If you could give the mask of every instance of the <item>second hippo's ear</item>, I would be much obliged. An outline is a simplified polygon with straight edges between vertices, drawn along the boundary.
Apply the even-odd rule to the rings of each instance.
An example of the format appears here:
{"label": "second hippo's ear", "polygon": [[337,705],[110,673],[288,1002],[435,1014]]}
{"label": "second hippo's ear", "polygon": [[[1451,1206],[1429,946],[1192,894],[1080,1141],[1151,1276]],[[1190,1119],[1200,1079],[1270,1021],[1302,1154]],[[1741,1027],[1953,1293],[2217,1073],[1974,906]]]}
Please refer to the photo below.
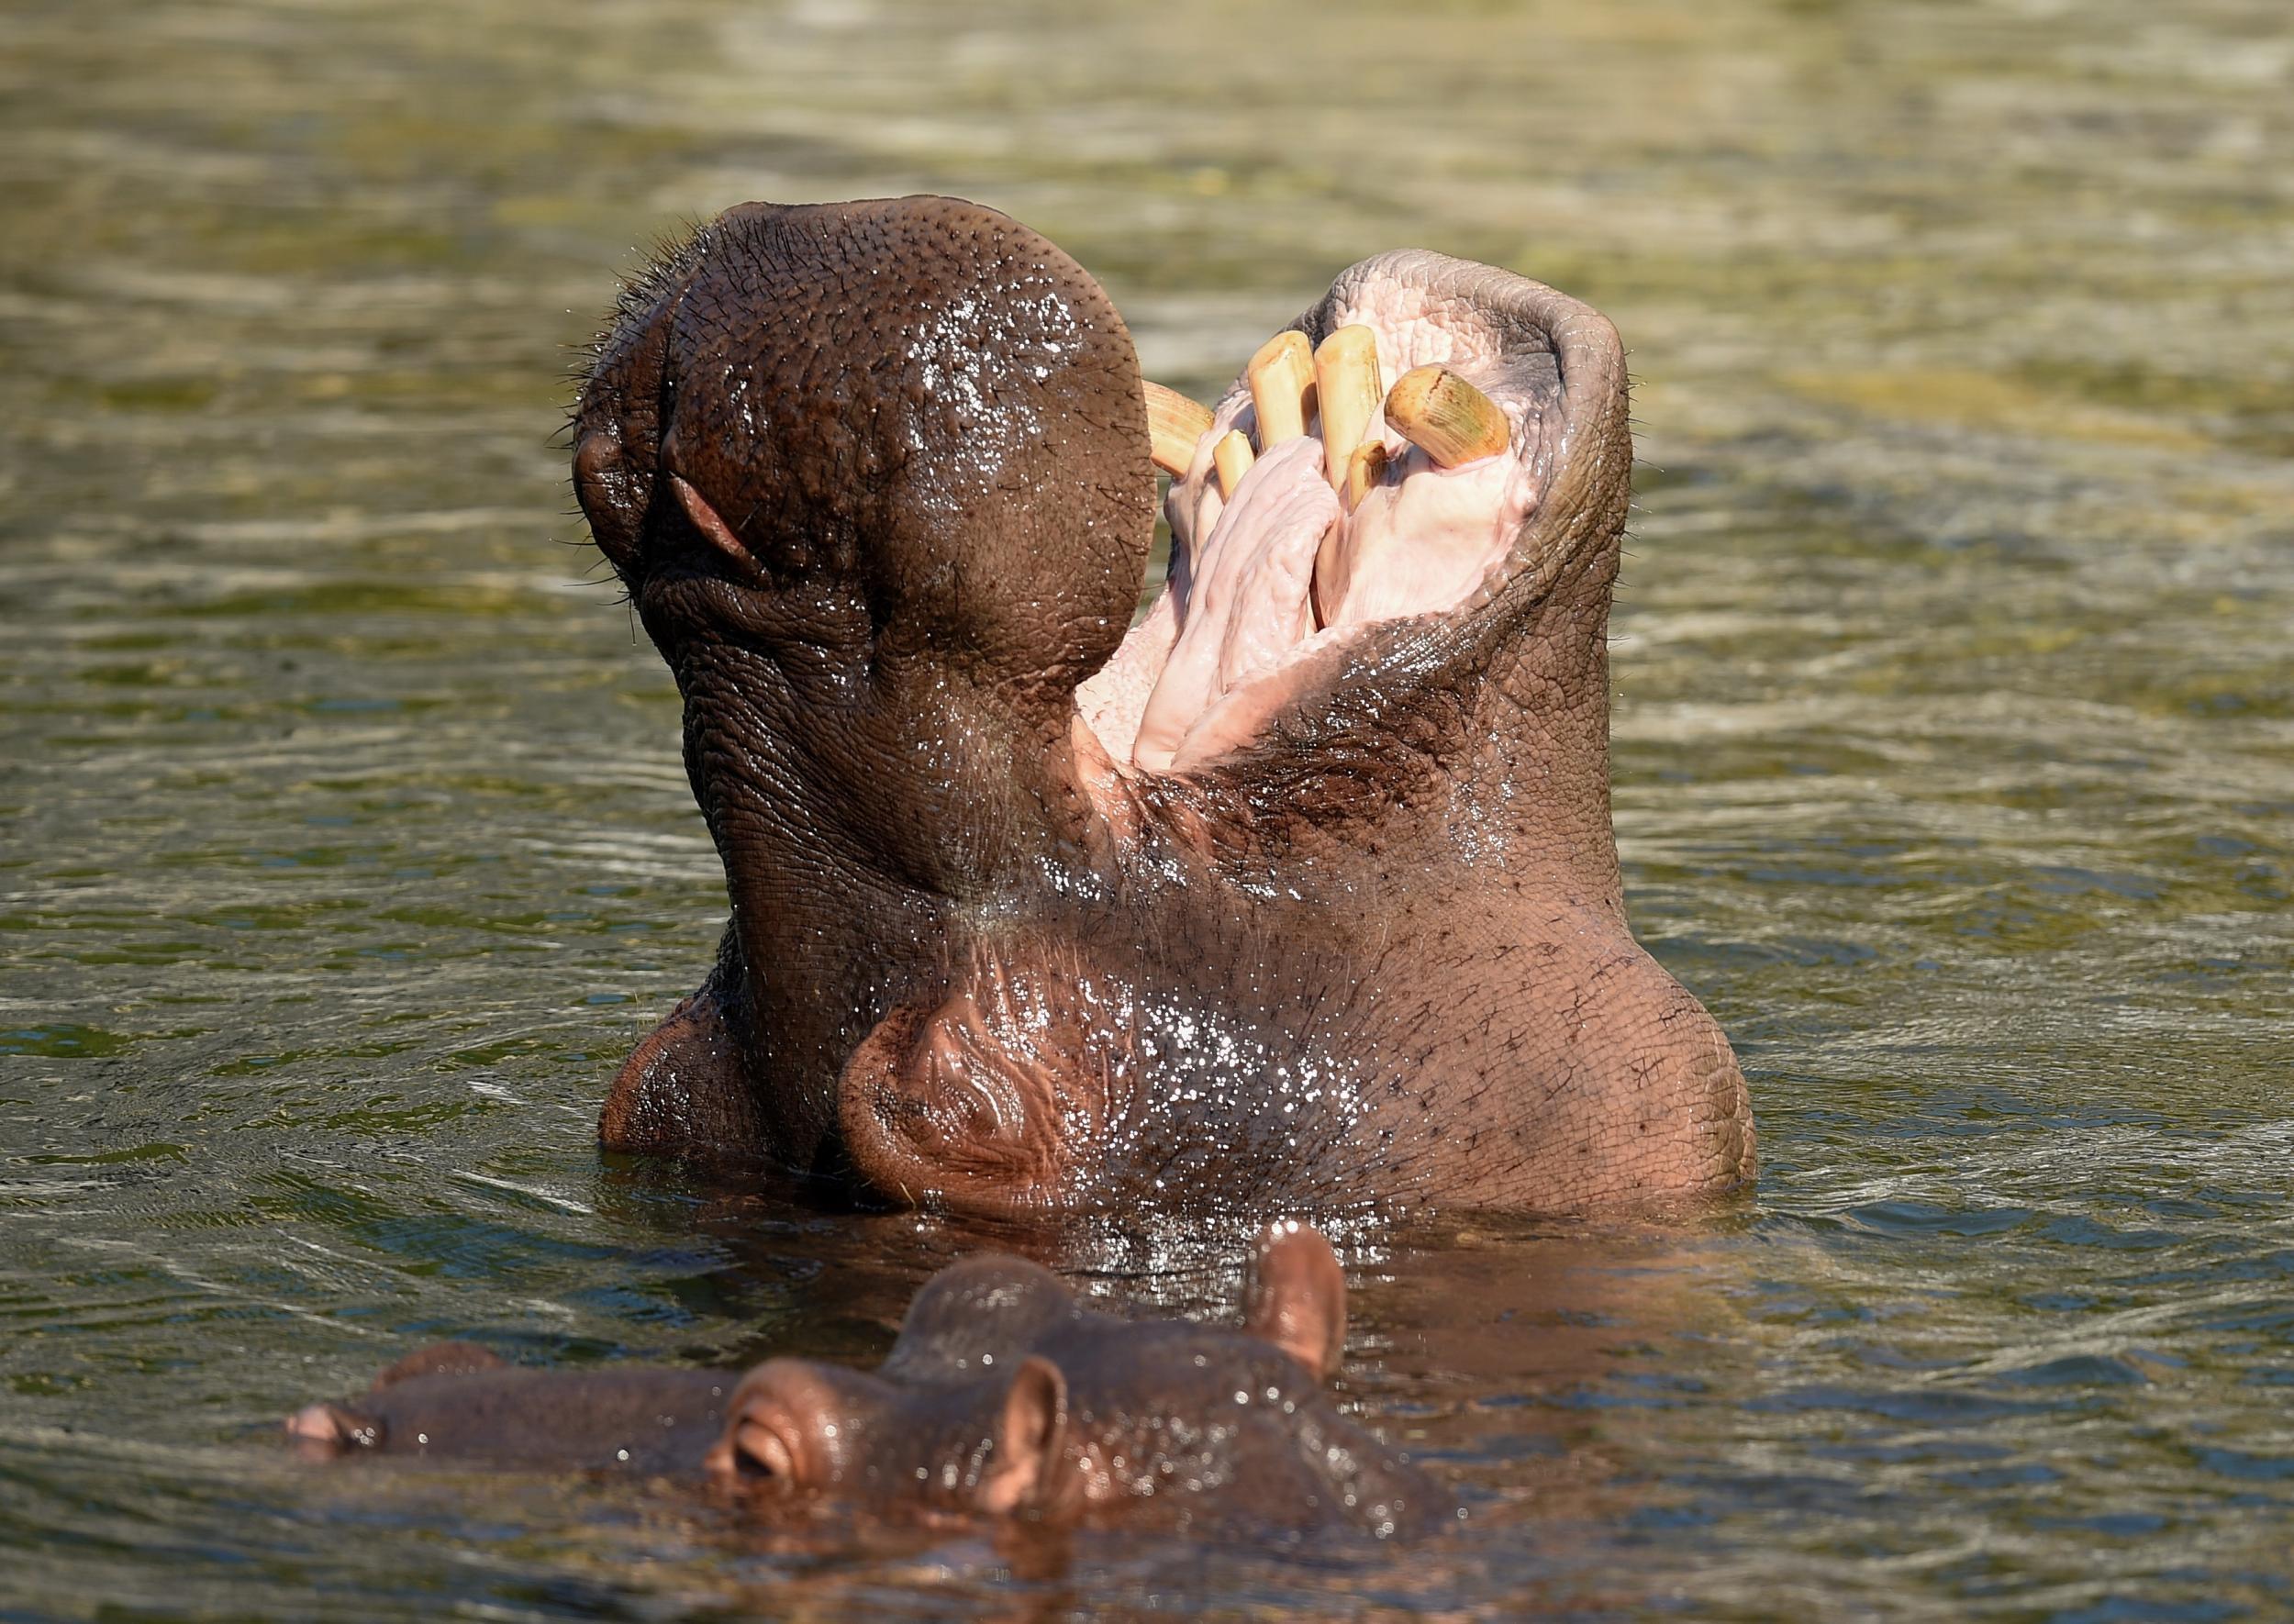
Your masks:
{"label": "second hippo's ear", "polygon": [[977,1504],[984,1510],[1004,1516],[1023,1508],[1043,1507],[1052,1498],[1067,1427],[1067,1385],[1061,1368],[1046,1358],[1032,1354],[1021,1364],[1008,1390],[998,1421],[993,1458],[978,1486]]}
{"label": "second hippo's ear", "polygon": [[1247,1274],[1244,1300],[1245,1329],[1286,1351],[1318,1379],[1328,1379],[1342,1360],[1346,1326],[1345,1287],[1342,1271],[1327,1239],[1312,1227],[1293,1219],[1272,1223],[1258,1238]]}

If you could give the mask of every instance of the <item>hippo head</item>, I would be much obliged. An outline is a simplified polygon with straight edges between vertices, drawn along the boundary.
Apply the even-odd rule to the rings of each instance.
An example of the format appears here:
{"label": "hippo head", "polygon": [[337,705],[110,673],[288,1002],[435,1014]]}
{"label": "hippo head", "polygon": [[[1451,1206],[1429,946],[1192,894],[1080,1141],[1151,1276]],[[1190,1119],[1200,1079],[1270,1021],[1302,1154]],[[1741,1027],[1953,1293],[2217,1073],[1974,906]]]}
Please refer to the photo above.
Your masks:
{"label": "hippo head", "polygon": [[1296,1223],[1275,1225],[1257,1245],[1242,1332],[1173,1320],[1123,1321],[1080,1307],[1051,1274],[1020,1259],[990,1253],[942,1270],[915,1298],[893,1353],[873,1374],[798,1359],[774,1359],[752,1370],[731,1394],[724,1435],[705,1463],[712,1474],[765,1501],[801,1496],[931,1512],[1027,1517],[1056,1524],[1153,1520],[1197,1529],[1212,1522],[1298,1529],[1351,1525],[1380,1537],[1425,1529],[1454,1505],[1414,1466],[1335,1412],[1323,1388],[1344,1341],[1344,1281],[1326,1240]]}
{"label": "hippo head", "polygon": [[306,1458],[411,1462],[513,1471],[679,1477],[707,1474],[762,1512],[785,1505],[935,1518],[1022,1518],[1060,1527],[1087,1522],[1306,1529],[1353,1527],[1381,1538],[1438,1526],[1455,1503],[1409,1462],[1338,1414],[1323,1386],[1343,1352],[1344,1278],[1328,1241],[1311,1227],[1286,1220],[1263,1231],[1250,1260],[1241,1330],[1167,1319],[1127,1320],[1085,1308],[1045,1269],[1010,1255],[979,1254],[940,1271],[915,1296],[893,1351],[874,1373],[785,1356],[766,1361],[744,1375],[633,1364],[562,1371],[517,1368],[468,1343],[441,1343],[402,1359],[357,1400],[306,1405],[285,1420],[288,1444]]}
{"label": "hippo head", "polygon": [[[622,1069],[602,1122],[608,1146],[763,1158],[852,1177],[885,1198],[1008,1212],[1117,1204],[1336,1207],[1423,1200],[1557,1210],[1724,1189],[1750,1174],[1753,1136],[1743,1081],[1720,1029],[1627,930],[1608,804],[1606,623],[1631,466],[1624,373],[1615,331],[1590,307],[1510,273],[1421,251],[1356,264],[1295,326],[1307,340],[1366,328],[1383,377],[1442,365],[1501,416],[1502,450],[1447,467],[1374,421],[1385,472],[1341,499],[1313,435],[1276,443],[1240,383],[1173,467],[1170,576],[1147,613],[1136,614],[1153,536],[1155,475],[1141,379],[1124,324],[1095,282],[1055,247],[1007,217],[966,202],[918,199],[728,212],[629,290],[578,405],[574,467],[579,501],[684,695],[686,768],[727,873],[732,914],[714,973]],[[1213,471],[1229,431],[1264,442],[1231,492]]]}

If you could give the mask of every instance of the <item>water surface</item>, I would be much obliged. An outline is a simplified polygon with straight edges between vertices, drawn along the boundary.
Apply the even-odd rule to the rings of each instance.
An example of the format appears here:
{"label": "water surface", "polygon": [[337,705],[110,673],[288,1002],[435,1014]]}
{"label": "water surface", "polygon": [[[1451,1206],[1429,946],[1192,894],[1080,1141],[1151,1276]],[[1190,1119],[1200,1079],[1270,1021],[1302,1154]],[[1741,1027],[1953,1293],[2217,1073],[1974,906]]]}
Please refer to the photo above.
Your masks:
{"label": "water surface", "polygon": [[[1120,7],[626,0],[19,0],[0,54],[0,1611],[13,1618],[394,1618],[1619,1615],[2228,1619],[2294,1609],[2294,39],[2279,0],[1828,0]],[[1046,1562],[983,1539],[789,1536],[657,1490],[305,1473],[270,1446],[277,1416],[448,1334],[538,1363],[878,1355],[912,1286],[992,1232],[706,1190],[593,1149],[604,1079],[710,956],[722,883],[682,780],[673,687],[583,545],[552,437],[576,346],[650,242],[728,204],[953,191],[1014,211],[1103,277],[1160,379],[1205,392],[1355,257],[1413,243],[1509,264],[1597,302],[1625,331],[1639,384],[1642,495],[1615,624],[1617,817],[1637,927],[1731,1029],[1751,1075],[1765,1166],[1747,1202],[1692,1227],[1456,1224],[1344,1236],[1359,1314],[1346,1402],[1460,1486],[1473,1519],[1432,1551],[1212,1549],[1088,1540]],[[1108,1223],[1029,1242],[1109,1298],[1209,1311],[1232,1292],[1232,1231]]]}

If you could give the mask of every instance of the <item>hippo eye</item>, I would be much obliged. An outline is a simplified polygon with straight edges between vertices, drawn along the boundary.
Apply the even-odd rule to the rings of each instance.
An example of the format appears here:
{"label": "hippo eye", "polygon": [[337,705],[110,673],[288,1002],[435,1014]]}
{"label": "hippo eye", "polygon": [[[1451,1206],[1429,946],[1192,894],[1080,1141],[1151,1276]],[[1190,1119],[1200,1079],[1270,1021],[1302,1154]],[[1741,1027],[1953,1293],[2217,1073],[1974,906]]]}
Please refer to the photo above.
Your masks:
{"label": "hippo eye", "polygon": [[796,1456],[788,1442],[770,1426],[758,1421],[743,1421],[736,1428],[731,1441],[734,1468],[739,1477],[751,1484],[768,1484],[784,1492],[795,1487]]}

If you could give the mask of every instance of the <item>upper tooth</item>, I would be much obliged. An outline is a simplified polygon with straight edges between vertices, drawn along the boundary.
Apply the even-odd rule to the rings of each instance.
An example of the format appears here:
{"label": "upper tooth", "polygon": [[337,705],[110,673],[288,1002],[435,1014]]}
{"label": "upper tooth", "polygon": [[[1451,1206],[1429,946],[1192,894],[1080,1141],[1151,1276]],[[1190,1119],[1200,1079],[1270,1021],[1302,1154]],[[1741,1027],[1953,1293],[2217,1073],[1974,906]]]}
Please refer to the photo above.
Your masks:
{"label": "upper tooth", "polygon": [[1305,395],[1313,382],[1313,362],[1305,334],[1290,328],[1271,338],[1253,356],[1245,370],[1257,418],[1259,450],[1264,452],[1281,441],[1305,434]]}
{"label": "upper tooth", "polygon": [[1350,455],[1341,488],[1344,509],[1350,513],[1354,510],[1369,489],[1385,479],[1389,456],[1383,439],[1373,439],[1357,446]]}
{"label": "upper tooth", "polygon": [[1163,385],[1149,381],[1142,384],[1151,436],[1151,457],[1156,466],[1177,477],[1187,473],[1202,434],[1211,427],[1213,415],[1208,408]]}
{"label": "upper tooth", "polygon": [[1231,497],[1255,460],[1247,438],[1238,430],[1230,430],[1215,445],[1213,453],[1214,462],[1222,495]]}
{"label": "upper tooth", "polygon": [[1495,454],[1509,445],[1511,432],[1504,412],[1488,396],[1456,373],[1440,365],[1424,365],[1404,373],[1386,398],[1386,416],[1388,426],[1409,441],[1425,450],[1436,464],[1449,468]]}
{"label": "upper tooth", "polygon": [[1343,486],[1351,456],[1369,432],[1383,395],[1375,331],[1364,325],[1346,325],[1330,333],[1314,352],[1314,366],[1327,479],[1335,486]]}

